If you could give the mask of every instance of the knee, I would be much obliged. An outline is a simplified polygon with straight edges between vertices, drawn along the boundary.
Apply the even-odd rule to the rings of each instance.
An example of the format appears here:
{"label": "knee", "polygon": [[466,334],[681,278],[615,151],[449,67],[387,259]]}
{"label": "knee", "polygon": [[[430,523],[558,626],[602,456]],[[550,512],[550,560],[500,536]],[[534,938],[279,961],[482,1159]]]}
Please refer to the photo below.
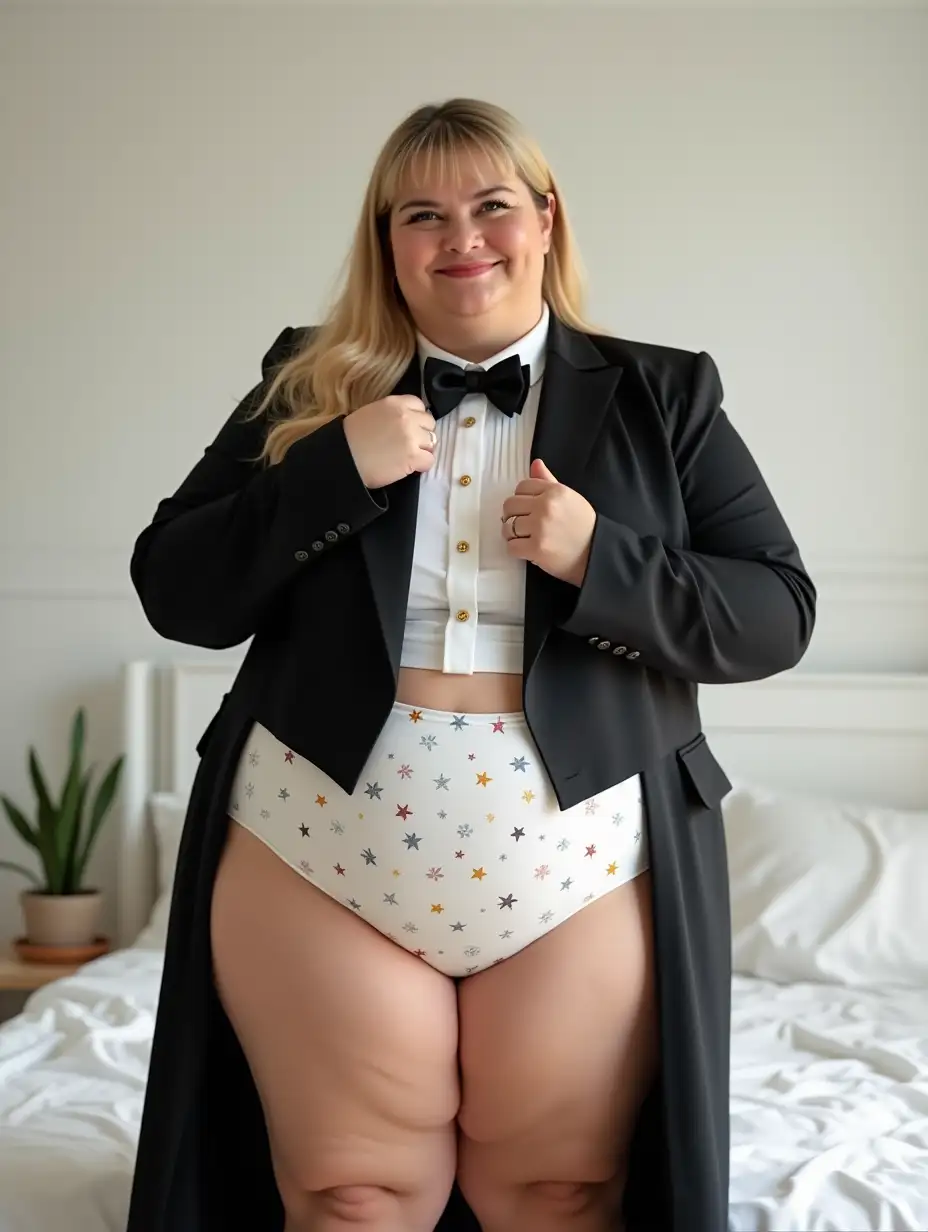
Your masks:
{"label": "knee", "polygon": [[526,1195],[531,1205],[540,1212],[546,1210],[561,1216],[578,1216],[590,1208],[599,1204],[603,1185],[581,1182],[535,1182],[526,1186]]}
{"label": "knee", "polygon": [[396,1195],[387,1188],[374,1185],[341,1185],[333,1187],[309,1190],[280,1186],[287,1218],[286,1226],[289,1232],[317,1232],[317,1229],[363,1228],[380,1228],[390,1223],[395,1216],[397,1206]]}
{"label": "knee", "polygon": [[388,1213],[396,1213],[396,1195],[386,1188],[372,1185],[345,1185],[323,1190],[318,1195],[319,1211],[333,1221],[339,1221],[347,1225],[368,1226],[377,1227],[382,1226]]}

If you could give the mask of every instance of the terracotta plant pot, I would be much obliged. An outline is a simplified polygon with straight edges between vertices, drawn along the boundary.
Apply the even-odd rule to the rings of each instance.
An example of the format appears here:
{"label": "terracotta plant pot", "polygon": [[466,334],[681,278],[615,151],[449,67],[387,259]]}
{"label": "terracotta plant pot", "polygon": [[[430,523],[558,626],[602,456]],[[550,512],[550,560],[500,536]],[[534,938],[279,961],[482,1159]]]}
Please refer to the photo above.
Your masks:
{"label": "terracotta plant pot", "polygon": [[69,895],[54,895],[33,891],[22,891],[21,899],[28,943],[47,946],[81,946],[91,944],[98,935],[103,899],[102,892],[95,890],[88,890]]}

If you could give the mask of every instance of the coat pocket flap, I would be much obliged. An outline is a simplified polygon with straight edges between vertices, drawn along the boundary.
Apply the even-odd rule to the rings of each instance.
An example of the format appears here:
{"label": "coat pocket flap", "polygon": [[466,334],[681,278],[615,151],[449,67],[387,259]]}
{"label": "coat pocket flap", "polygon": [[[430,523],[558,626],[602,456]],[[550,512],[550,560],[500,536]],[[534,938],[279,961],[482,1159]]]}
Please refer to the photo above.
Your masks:
{"label": "coat pocket flap", "polygon": [[704,806],[711,809],[716,808],[732,789],[732,785],[710,748],[704,733],[700,734],[694,742],[678,751],[678,757],[684,769],[687,778]]}

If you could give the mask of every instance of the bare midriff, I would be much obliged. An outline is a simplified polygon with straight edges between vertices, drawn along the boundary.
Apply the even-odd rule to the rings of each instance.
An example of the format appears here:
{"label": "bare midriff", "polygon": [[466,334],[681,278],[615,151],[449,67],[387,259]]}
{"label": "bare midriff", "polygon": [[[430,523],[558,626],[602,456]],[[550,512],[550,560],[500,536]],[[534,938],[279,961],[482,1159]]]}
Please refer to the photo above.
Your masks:
{"label": "bare midriff", "polygon": [[454,675],[431,669],[415,668],[401,668],[398,681],[397,700],[410,706],[455,712],[459,714],[493,713],[497,714],[519,712],[522,708],[522,674],[478,673],[471,675]]}

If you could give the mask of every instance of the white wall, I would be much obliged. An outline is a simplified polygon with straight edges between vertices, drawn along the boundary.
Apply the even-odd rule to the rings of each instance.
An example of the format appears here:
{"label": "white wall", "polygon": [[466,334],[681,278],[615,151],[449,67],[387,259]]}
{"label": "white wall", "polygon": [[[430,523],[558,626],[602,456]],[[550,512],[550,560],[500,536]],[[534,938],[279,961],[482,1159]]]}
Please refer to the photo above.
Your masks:
{"label": "white wall", "polygon": [[[822,589],[819,631],[806,667],[928,671],[928,520],[924,496],[926,307],[926,10],[754,10],[746,3],[716,11],[483,5],[230,7],[186,3],[0,7],[0,363],[0,654],[0,790],[27,800],[24,747],[33,740],[57,774],[72,708],[87,704],[93,754],[108,761],[118,748],[117,669],[127,658],[175,653],[146,627],[127,579],[132,541],[257,375],[260,357],[281,326],[315,320],[339,267],[374,153],[392,124],[414,105],[461,92],[491,98],[519,112],[541,138],[559,175],[593,277],[591,315],[620,335],[711,351],[722,369],[728,409],[764,468]],[[14,878],[0,880],[0,938],[18,928]],[[113,832],[95,860],[96,879],[113,884]],[[0,822],[0,857],[17,858],[21,848]]]}

